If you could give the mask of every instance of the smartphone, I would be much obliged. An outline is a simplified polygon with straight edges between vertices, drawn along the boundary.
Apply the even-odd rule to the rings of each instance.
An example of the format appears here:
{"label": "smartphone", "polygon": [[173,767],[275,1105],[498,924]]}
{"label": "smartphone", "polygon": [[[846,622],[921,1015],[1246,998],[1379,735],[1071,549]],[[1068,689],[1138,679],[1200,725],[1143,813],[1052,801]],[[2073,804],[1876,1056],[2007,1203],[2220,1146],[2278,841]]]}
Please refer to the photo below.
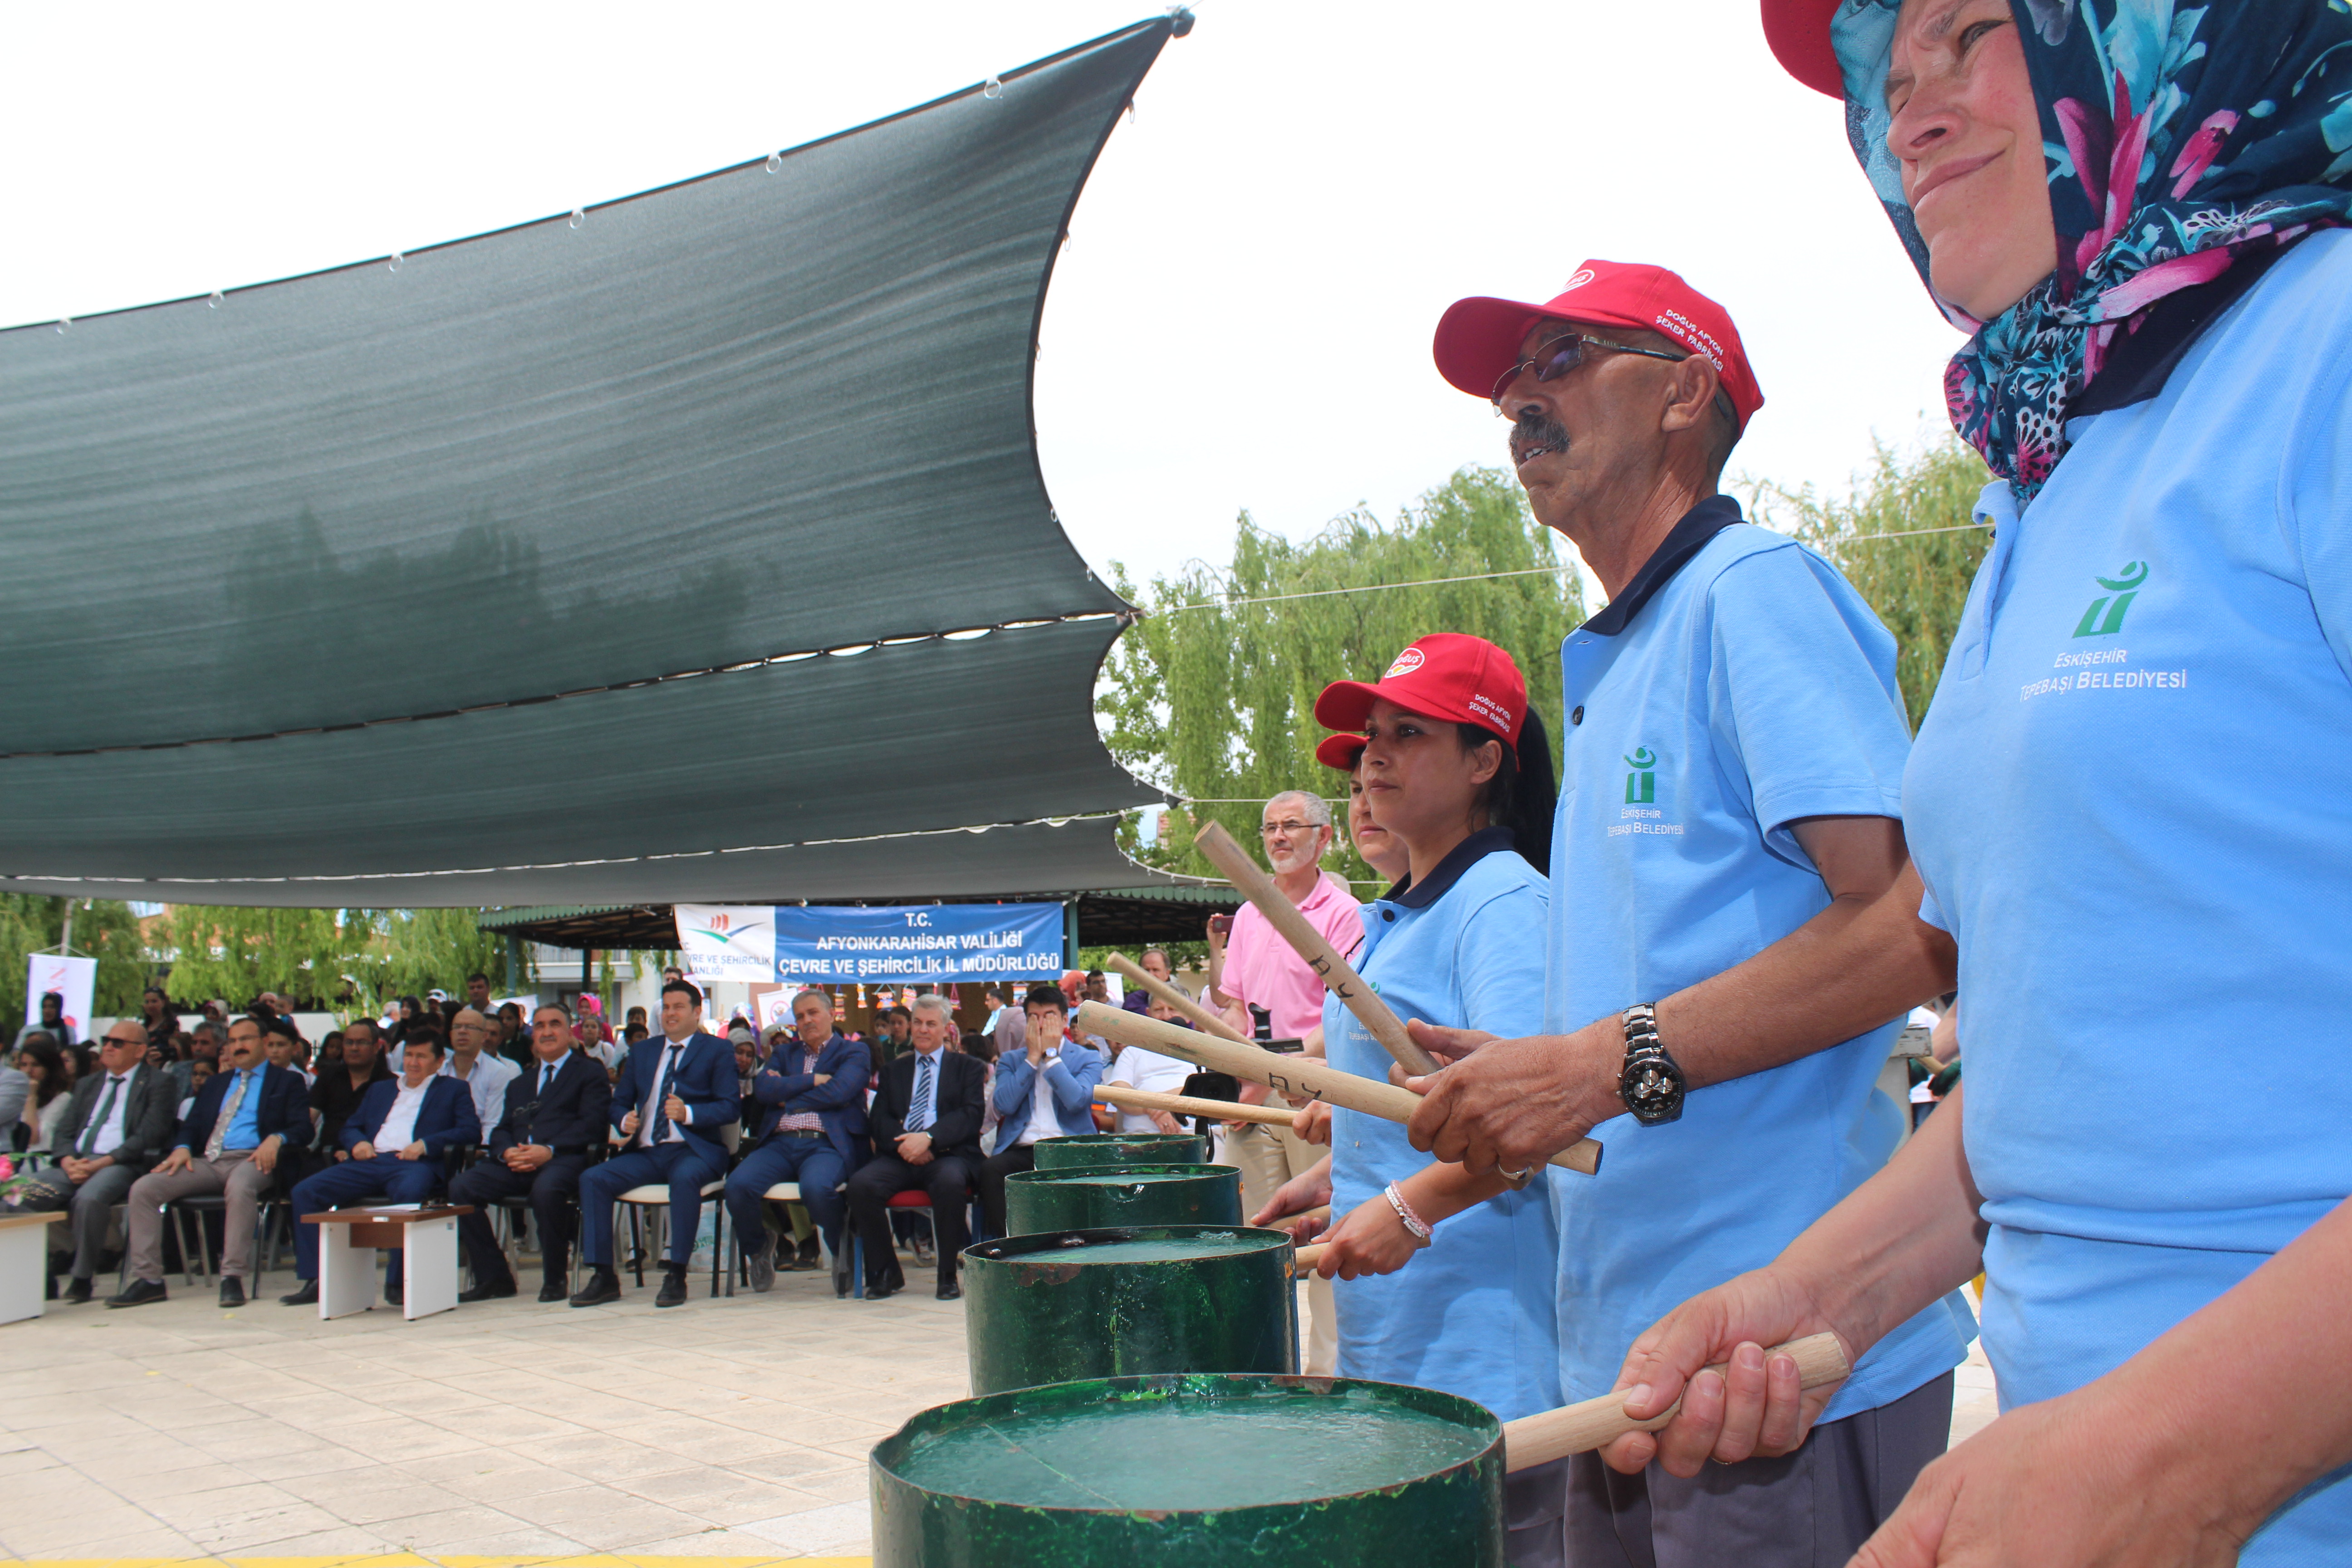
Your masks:
{"label": "smartphone", "polygon": [[1219,938],[1229,936],[1233,926],[1233,918],[1230,914],[1217,913],[1211,916],[1209,920],[1210,928]]}

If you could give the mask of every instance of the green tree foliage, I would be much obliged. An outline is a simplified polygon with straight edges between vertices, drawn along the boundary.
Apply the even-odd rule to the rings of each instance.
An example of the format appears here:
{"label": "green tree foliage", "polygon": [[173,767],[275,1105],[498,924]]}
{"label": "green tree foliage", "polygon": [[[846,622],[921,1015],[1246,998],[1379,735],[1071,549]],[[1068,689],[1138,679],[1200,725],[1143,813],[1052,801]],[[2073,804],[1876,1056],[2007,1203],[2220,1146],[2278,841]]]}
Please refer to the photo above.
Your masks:
{"label": "green tree foliage", "polygon": [[290,996],[304,1005],[326,1011],[379,1010],[388,999],[440,987],[456,994],[467,974],[481,971],[503,984],[503,940],[480,930],[475,910],[346,910],[173,906],[155,935],[168,949],[171,969],[166,989],[175,1004],[192,1006],[216,996],[241,1006],[264,989]]}
{"label": "green tree foliage", "polygon": [[[1110,751],[1130,770],[1182,795],[1203,803],[1192,823],[1173,813],[1159,847],[1138,847],[1132,819],[1121,830],[1129,851],[1170,869],[1215,876],[1189,844],[1194,824],[1213,816],[1253,844],[1263,799],[1295,787],[1343,797],[1345,780],[1313,759],[1325,731],[1311,717],[1314,697],[1333,679],[1375,679],[1402,648],[1429,631],[1481,635],[1508,650],[1528,678],[1533,705],[1551,721],[1560,707],[1558,645],[1584,615],[1575,573],[1532,515],[1515,479],[1496,468],[1465,468],[1387,525],[1360,509],[1337,520],[1313,539],[1297,545],[1242,517],[1230,567],[1193,563],[1139,597],[1114,563],[1119,592],[1147,607],[1108,659],[1097,705]],[[1345,844],[1332,868],[1355,880],[1374,877]],[[1483,579],[1364,593],[1327,592],[1460,577]],[[1237,603],[1319,592],[1323,596],[1269,603]]]}
{"label": "green tree foliage", "polygon": [[[75,900],[71,945],[76,953],[98,959],[93,1001],[94,1014],[104,1016],[137,1014],[139,998],[148,981],[148,963],[138,921],[127,904],[119,901]],[[68,900],[38,895],[0,893],[0,1018],[17,1019],[24,1016],[29,954],[57,949],[62,938]]]}
{"label": "green tree foliage", "polygon": [[1948,436],[1907,459],[1880,442],[1873,467],[1847,500],[1822,499],[1811,485],[1795,491],[1764,483],[1755,487],[1751,511],[1759,520],[1801,537],[1836,564],[1885,623],[1898,644],[1898,678],[1913,727],[1924,715],[1958,624],[1970,583],[1990,542],[1990,531],[1969,526],[1974,502],[1990,476],[1973,449]]}

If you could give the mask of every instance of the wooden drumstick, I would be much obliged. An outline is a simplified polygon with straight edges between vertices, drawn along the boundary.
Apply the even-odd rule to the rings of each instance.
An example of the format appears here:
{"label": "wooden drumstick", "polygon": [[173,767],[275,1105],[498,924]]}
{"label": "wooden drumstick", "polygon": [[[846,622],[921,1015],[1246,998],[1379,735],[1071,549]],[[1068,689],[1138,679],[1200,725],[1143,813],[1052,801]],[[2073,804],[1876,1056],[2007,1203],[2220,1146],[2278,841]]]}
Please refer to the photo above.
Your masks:
{"label": "wooden drumstick", "polygon": [[1394,1059],[1412,1074],[1423,1076],[1437,1072],[1440,1065],[1412,1041],[1402,1021],[1397,1016],[1219,824],[1212,820],[1196,834],[1195,846],[1223,872],[1320,978],[1330,994],[1339,999]]}
{"label": "wooden drumstick", "polygon": [[1226,1121],[1242,1121],[1285,1126],[1291,1125],[1294,1112],[1278,1106],[1245,1104],[1131,1089],[1123,1085],[1097,1084],[1094,1096],[1112,1105],[1140,1111],[1161,1110],[1179,1116],[1200,1117]]}
{"label": "wooden drumstick", "polygon": [[1322,1243],[1295,1247],[1293,1256],[1293,1272],[1296,1277],[1304,1278],[1315,1272],[1327,1248]]}
{"label": "wooden drumstick", "polygon": [[[1420,1096],[1392,1085],[1334,1069],[1319,1058],[1276,1054],[1129,1013],[1097,1002],[1082,1003],[1075,1019],[1080,1030],[1145,1048],[1265,1086],[1295,1098],[1321,1100],[1400,1123],[1409,1121],[1421,1103]],[[1589,1137],[1549,1158],[1549,1163],[1587,1174],[1596,1173],[1603,1149]]]}
{"label": "wooden drumstick", "polygon": [[[1667,1424],[1681,1407],[1681,1399],[1657,1417],[1636,1422],[1624,1414],[1625,1390],[1504,1423],[1507,1470],[1515,1472],[1571,1454],[1591,1451],[1633,1431],[1655,1431]],[[1844,1379],[1851,1370],[1836,1335],[1822,1331],[1769,1349],[1766,1357],[1786,1354],[1796,1360],[1802,1387],[1809,1390]],[[1708,1369],[1722,1374],[1727,1366],[1718,1364]]]}
{"label": "wooden drumstick", "polygon": [[1107,963],[1128,979],[1139,984],[1148,994],[1192,1020],[1200,1026],[1231,1040],[1245,1042],[1249,1038],[1222,1016],[1153,976],[1121,953],[1113,952],[1108,955]]}

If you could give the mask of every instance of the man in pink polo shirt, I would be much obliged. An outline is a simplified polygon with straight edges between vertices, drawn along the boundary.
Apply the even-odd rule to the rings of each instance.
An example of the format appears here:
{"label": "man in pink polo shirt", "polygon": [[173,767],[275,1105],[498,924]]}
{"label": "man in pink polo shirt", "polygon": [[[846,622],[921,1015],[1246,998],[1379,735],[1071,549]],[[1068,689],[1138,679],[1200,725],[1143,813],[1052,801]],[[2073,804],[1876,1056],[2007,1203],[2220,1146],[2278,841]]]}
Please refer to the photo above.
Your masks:
{"label": "man in pink polo shirt", "polygon": [[[1295,953],[1255,908],[1245,904],[1232,917],[1228,937],[1218,916],[1211,921],[1208,1000],[1245,1035],[1255,1031],[1251,1006],[1266,1010],[1276,1039],[1318,1037],[1325,991],[1318,975]],[[1321,869],[1319,861],[1335,838],[1328,803],[1308,792],[1288,792],[1266,802],[1260,837],[1276,886],[1342,956],[1351,955],[1363,939],[1360,908],[1343,880]],[[1243,1171],[1244,1214],[1256,1214],[1284,1183],[1320,1162],[1328,1151],[1299,1140],[1289,1129],[1245,1123],[1227,1127],[1219,1160]],[[1311,1320],[1306,1371],[1328,1374],[1336,1362],[1336,1324],[1328,1281],[1317,1279],[1309,1289]],[[1243,1100],[1261,1103],[1267,1093],[1261,1085],[1243,1085]],[[1319,1037],[1309,1047],[1319,1051]]]}

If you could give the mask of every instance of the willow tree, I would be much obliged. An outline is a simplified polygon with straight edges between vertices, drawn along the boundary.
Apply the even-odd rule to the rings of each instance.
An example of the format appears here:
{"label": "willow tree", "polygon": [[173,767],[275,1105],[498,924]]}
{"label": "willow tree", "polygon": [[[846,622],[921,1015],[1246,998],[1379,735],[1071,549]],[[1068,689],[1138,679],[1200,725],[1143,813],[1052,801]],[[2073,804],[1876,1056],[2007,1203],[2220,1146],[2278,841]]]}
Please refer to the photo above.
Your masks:
{"label": "willow tree", "polygon": [[[1312,720],[1313,699],[1333,679],[1376,679],[1402,647],[1430,631],[1483,636],[1509,651],[1528,677],[1536,710],[1556,716],[1559,706],[1559,643],[1584,615],[1570,558],[1530,515],[1517,483],[1498,469],[1467,467],[1386,524],[1364,509],[1339,517],[1312,539],[1297,544],[1242,516],[1230,565],[1193,563],[1139,596],[1115,563],[1117,586],[1147,611],[1108,659],[1098,701],[1109,749],[1130,770],[1198,804],[1173,816],[1159,847],[1139,848],[1131,822],[1123,833],[1129,850],[1168,868],[1215,874],[1189,847],[1192,827],[1213,816],[1252,843],[1264,799],[1296,787],[1343,797],[1341,778],[1313,759],[1325,731]],[[1374,876],[1348,847],[1333,868],[1354,879]]]}
{"label": "willow tree", "polygon": [[319,910],[173,906],[156,935],[168,945],[171,968],[167,989],[173,1002],[189,1006],[216,996],[240,1005],[263,990],[271,991],[322,1010],[378,1010],[390,999],[438,986],[456,994],[468,973],[502,973],[502,940],[479,929],[477,910]]}
{"label": "willow tree", "polygon": [[[97,959],[92,1008],[95,1016],[103,1016],[134,1014],[150,969],[138,919],[128,905],[120,901],[72,900],[71,948],[75,953]],[[16,1019],[24,1015],[30,953],[57,950],[64,937],[68,900],[40,895],[0,893],[0,1018]]]}
{"label": "willow tree", "polygon": [[1879,442],[1873,464],[1845,500],[1823,499],[1810,486],[1794,490],[1767,484],[1755,487],[1754,510],[1759,521],[1795,533],[1836,564],[1894,635],[1898,647],[1898,678],[1913,727],[1924,715],[1959,623],[1970,582],[1990,542],[1990,531],[1971,525],[1974,501],[1990,476],[1973,449],[1948,437],[1906,458]]}

